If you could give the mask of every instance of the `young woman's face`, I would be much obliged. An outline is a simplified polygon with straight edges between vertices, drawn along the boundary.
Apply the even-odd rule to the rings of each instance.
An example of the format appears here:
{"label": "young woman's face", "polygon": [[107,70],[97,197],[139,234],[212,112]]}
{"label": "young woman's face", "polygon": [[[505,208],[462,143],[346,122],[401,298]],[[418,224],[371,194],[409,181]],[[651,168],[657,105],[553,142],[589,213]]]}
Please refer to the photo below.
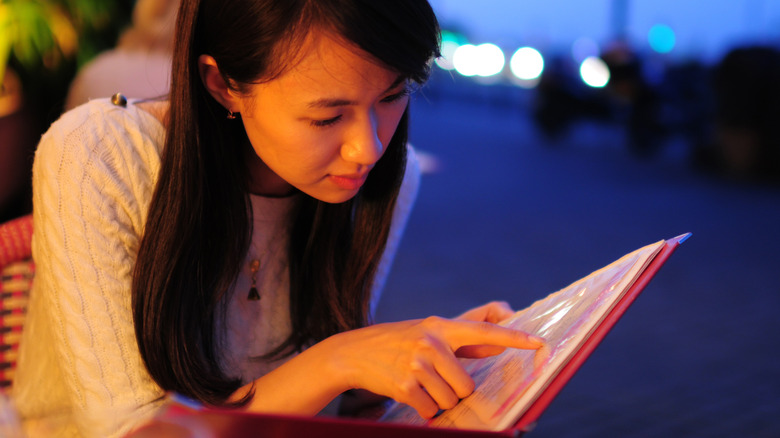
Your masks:
{"label": "young woman's face", "polygon": [[383,154],[396,129],[408,102],[408,83],[404,78],[372,61],[367,53],[322,34],[305,45],[301,61],[277,78],[265,83],[252,85],[248,95],[239,98],[241,116],[250,141],[259,159],[250,165],[253,181],[253,191],[268,195],[282,195],[290,192],[291,186],[317,199],[332,203],[344,202],[355,196],[373,167]]}

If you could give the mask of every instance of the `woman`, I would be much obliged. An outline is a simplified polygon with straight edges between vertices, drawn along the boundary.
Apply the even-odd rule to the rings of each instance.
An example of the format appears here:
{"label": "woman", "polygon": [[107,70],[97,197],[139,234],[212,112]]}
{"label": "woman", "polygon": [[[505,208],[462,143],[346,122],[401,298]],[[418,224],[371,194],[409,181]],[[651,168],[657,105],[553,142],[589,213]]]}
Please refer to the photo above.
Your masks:
{"label": "woman", "polygon": [[123,434],[153,415],[166,391],[175,391],[206,403],[257,412],[315,414],[344,391],[358,387],[411,405],[428,418],[472,392],[473,384],[454,354],[491,355],[506,347],[539,348],[541,340],[491,324],[509,315],[507,306],[493,303],[470,311],[457,320],[435,318],[369,326],[372,305],[381,287],[414,196],[419,175],[412,152],[406,148],[409,90],[424,81],[438,44],[438,26],[427,1],[289,0],[184,0],[178,18],[170,100],[153,102],[95,101],[66,114],[41,141],[34,168],[35,257],[39,267],[28,316],[14,394],[29,431],[40,432],[45,427],[103,436]]}

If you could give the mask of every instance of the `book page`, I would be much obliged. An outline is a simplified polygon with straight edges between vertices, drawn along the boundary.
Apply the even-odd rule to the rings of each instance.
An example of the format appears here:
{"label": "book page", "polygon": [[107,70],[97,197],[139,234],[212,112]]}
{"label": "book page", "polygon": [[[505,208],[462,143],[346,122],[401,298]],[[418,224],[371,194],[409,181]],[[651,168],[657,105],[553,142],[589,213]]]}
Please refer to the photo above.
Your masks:
{"label": "book page", "polygon": [[567,362],[630,287],[666,242],[660,241],[635,251],[559,291],[518,312],[501,324],[545,338],[547,346],[537,351],[509,349],[497,356],[479,359],[461,359],[464,366],[475,381],[475,391],[452,409],[443,412],[432,420],[426,420],[419,416],[413,408],[399,403],[394,404],[380,420],[410,424],[497,431],[511,427],[522,415]]}

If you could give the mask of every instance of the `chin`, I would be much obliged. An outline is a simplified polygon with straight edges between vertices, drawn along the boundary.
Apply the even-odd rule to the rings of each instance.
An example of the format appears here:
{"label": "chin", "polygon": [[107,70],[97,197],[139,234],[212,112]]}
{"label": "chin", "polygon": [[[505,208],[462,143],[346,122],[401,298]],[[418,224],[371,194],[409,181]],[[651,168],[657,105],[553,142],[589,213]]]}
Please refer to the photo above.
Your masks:
{"label": "chin", "polygon": [[344,190],[344,191],[331,192],[323,193],[306,193],[310,196],[318,200],[326,203],[335,204],[343,203],[348,201],[355,197],[358,194],[359,190],[349,191]]}
{"label": "chin", "polygon": [[340,196],[336,196],[320,199],[322,201],[327,203],[336,204],[343,203],[348,201],[352,199],[357,195],[358,191],[348,194],[344,194]]}

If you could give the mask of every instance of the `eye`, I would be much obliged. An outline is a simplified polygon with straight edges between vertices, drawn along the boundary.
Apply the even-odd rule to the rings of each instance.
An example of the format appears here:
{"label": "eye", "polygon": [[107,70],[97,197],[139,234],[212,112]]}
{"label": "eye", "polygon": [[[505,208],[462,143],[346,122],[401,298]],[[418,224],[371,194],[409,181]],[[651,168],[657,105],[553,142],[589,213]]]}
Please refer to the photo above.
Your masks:
{"label": "eye", "polygon": [[402,99],[403,98],[410,95],[411,91],[408,85],[398,92],[385,97],[380,102],[387,103],[392,103]]}
{"label": "eye", "polygon": [[320,120],[313,120],[310,122],[311,126],[321,128],[327,127],[335,124],[341,120],[342,119],[342,115],[338,115],[338,116],[328,119]]}

